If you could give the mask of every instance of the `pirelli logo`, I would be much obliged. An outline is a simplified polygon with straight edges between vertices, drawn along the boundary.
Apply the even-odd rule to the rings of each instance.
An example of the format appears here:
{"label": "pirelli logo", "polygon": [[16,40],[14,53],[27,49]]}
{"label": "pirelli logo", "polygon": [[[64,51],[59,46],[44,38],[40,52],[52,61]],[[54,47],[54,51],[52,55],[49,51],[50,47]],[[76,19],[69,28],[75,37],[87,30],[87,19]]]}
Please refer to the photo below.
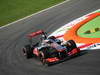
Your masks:
{"label": "pirelli logo", "polygon": [[100,28],[96,28],[89,30],[85,32],[85,34],[89,34],[94,33],[100,31]]}

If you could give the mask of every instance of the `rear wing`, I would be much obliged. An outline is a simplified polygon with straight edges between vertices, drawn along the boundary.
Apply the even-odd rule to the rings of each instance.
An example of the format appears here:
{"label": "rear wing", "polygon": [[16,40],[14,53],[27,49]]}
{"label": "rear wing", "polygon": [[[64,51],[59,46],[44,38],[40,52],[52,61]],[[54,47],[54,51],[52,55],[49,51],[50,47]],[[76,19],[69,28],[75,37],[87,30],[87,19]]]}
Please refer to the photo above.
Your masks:
{"label": "rear wing", "polygon": [[32,38],[39,35],[43,35],[41,37],[41,41],[42,39],[46,39],[47,38],[46,34],[43,30],[39,30],[35,32],[33,32],[31,33],[27,35],[27,36],[29,40],[30,44],[32,44]]}
{"label": "rear wing", "polygon": [[27,35],[27,37],[31,39],[32,38],[36,36],[44,33],[44,31],[42,30],[38,30],[40,31],[33,32]]}

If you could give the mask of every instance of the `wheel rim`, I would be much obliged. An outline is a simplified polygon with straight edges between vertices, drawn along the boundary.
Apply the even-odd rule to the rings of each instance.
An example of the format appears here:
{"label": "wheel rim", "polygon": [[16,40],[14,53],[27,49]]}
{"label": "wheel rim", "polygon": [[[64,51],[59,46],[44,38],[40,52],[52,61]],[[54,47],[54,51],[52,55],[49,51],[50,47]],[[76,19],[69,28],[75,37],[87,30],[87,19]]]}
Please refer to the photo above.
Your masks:
{"label": "wheel rim", "polygon": [[40,52],[40,60],[44,66],[45,62],[45,61],[43,52]]}
{"label": "wheel rim", "polygon": [[26,48],[23,48],[23,53],[25,57],[27,54],[26,52]]}

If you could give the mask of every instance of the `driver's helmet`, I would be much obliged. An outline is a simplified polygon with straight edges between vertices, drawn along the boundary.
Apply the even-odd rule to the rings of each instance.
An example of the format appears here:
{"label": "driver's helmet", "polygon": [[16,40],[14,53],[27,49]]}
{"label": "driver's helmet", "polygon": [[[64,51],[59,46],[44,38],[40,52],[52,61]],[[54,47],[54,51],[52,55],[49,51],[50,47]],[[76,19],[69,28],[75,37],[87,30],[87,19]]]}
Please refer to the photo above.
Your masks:
{"label": "driver's helmet", "polygon": [[50,41],[47,39],[42,42],[47,43]]}
{"label": "driver's helmet", "polygon": [[44,42],[49,44],[53,43],[51,40],[47,39],[45,40],[44,41]]}
{"label": "driver's helmet", "polygon": [[47,39],[42,41],[42,45],[49,45],[53,42],[48,39]]}
{"label": "driver's helmet", "polygon": [[55,41],[56,43],[61,44],[61,41],[54,36],[51,36],[47,39],[51,39]]}

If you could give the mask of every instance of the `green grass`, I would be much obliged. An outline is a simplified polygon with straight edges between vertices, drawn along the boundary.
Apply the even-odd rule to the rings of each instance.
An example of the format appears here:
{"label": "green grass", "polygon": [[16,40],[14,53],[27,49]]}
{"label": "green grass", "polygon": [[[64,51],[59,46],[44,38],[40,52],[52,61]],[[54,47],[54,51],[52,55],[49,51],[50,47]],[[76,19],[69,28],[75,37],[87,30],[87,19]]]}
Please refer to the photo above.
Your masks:
{"label": "green grass", "polygon": [[65,0],[0,0],[0,26],[4,25],[19,19],[29,15],[37,12],[44,9],[54,5],[63,1]]}
{"label": "green grass", "polygon": [[92,29],[96,28],[100,28],[100,16],[97,17],[85,24],[80,28],[79,29],[77,33],[78,35],[82,37],[93,38],[100,38],[100,31],[89,34],[85,34],[84,32],[85,32]]}

